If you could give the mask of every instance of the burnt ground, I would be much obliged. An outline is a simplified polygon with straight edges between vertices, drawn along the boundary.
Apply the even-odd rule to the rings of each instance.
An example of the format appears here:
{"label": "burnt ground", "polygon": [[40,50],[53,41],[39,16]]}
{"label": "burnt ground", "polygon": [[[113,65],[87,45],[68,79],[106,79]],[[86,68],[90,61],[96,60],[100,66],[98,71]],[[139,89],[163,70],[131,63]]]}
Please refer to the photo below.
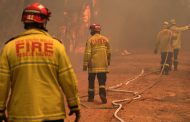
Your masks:
{"label": "burnt ground", "polygon": [[[160,67],[159,62],[160,62],[160,58],[159,54],[155,55],[151,52],[145,51],[130,52],[132,53],[128,55],[113,55],[109,73],[106,86],[108,87],[113,86],[120,83],[126,83],[130,79],[135,77],[139,75],[142,69],[144,69],[144,75],[126,85],[125,84],[118,89],[134,91],[142,94],[140,99],[122,102],[123,108],[118,112],[118,116],[126,122],[190,122],[190,55],[190,51],[181,50],[179,57],[180,62],[178,71],[171,71],[169,75],[162,75],[161,77],[158,71]],[[113,115],[117,108],[113,108],[112,101],[122,99],[129,98],[129,99],[133,98],[133,95],[128,93],[115,92],[107,91],[108,104],[101,104],[98,94],[98,84],[96,81],[96,94],[94,103],[88,103],[86,98],[88,88],[87,73],[82,71],[82,55],[78,55],[71,58],[78,80],[79,93],[82,105],[81,106],[81,118],[80,122],[119,122]],[[74,118],[73,116],[66,118],[66,122],[72,122]]]}

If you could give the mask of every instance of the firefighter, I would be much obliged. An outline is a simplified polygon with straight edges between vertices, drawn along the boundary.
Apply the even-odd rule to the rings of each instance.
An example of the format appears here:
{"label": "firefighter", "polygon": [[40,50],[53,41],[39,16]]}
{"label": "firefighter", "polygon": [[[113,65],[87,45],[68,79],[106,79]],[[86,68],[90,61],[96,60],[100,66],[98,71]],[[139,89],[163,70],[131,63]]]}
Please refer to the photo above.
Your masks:
{"label": "firefighter", "polygon": [[[65,94],[70,111],[69,115],[75,114],[76,118],[76,121],[79,120],[80,114],[80,110],[78,93],[76,77],[68,57],[65,51],[64,45],[60,43],[57,39],[52,38],[48,33],[46,28],[46,24],[49,19],[50,15],[50,11],[40,3],[36,3],[29,5],[23,10],[22,19],[26,31],[19,35],[13,38],[6,42],[0,54],[0,117],[0,121],[5,120],[4,114],[6,109],[8,116],[8,121],[13,122],[64,122],[66,115],[64,101],[64,97],[63,93]],[[9,101],[7,101],[9,97]]]}
{"label": "firefighter", "polygon": [[107,104],[106,91],[105,84],[106,86],[107,73],[109,72],[108,67],[110,64],[111,55],[110,48],[110,44],[108,38],[100,34],[101,28],[102,27],[98,24],[92,24],[89,29],[90,29],[91,36],[86,43],[85,51],[84,56],[83,70],[86,71],[88,70],[88,84],[89,82],[88,91],[88,102],[93,102],[94,100],[95,91],[94,87],[95,81],[96,76],[97,76],[99,84],[99,95],[101,100],[103,104]]}
{"label": "firefighter", "polygon": [[160,51],[161,55],[161,67],[160,72],[165,75],[168,75],[169,73],[169,68],[172,62],[172,57],[173,53],[172,46],[172,41],[175,37],[175,35],[169,28],[168,30],[169,26],[169,24],[166,20],[163,24],[163,27],[159,33],[158,32],[155,48],[154,53],[157,54],[158,50]]}
{"label": "firefighter", "polygon": [[170,29],[176,33],[177,35],[177,37],[174,41],[173,39],[173,44],[172,44],[174,56],[172,57],[174,57],[173,62],[174,66],[174,70],[175,72],[178,68],[178,56],[181,46],[181,33],[184,31],[188,30],[190,27],[189,25],[187,26],[178,27],[176,24],[176,23],[175,19],[171,19],[170,22]]}

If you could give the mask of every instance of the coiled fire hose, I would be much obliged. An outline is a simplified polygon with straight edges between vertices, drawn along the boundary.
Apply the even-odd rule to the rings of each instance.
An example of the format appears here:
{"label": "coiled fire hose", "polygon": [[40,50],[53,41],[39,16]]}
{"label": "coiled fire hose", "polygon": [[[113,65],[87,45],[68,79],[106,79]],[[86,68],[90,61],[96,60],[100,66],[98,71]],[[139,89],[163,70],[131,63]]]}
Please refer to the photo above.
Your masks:
{"label": "coiled fire hose", "polygon": [[[159,77],[155,80],[154,84],[153,84],[149,87],[140,92],[129,91],[123,90],[118,90],[117,88],[121,87],[124,84],[122,83],[118,84],[114,86],[109,87],[108,90],[109,91],[117,92],[121,92],[130,93],[134,95],[134,97],[130,99],[125,98],[127,99],[116,100],[112,101],[112,104],[116,106],[118,106],[118,107],[115,112],[114,114],[115,115],[113,116],[121,122],[126,122],[117,115],[120,110],[121,110],[122,106],[122,104],[118,104],[121,102],[128,101],[128,103],[134,100],[140,99],[142,94],[146,91],[150,89],[155,86],[155,85],[161,81],[161,79],[163,72],[165,68],[168,57],[168,52],[167,52],[165,60],[162,68],[161,69]],[[132,81],[137,80],[139,77],[143,76],[144,73],[144,69],[142,69],[141,73],[134,78],[130,80],[125,81],[125,85],[127,85]]]}
{"label": "coiled fire hose", "polygon": [[[120,121],[120,122],[124,122],[124,120],[122,119],[117,115],[121,108],[122,108],[122,104],[119,103],[127,101],[129,102],[133,100],[137,100],[137,99],[141,98],[141,94],[140,96],[138,92],[123,90],[116,89],[122,86],[123,84],[124,86],[124,83],[119,83],[121,84],[118,84],[107,88],[109,89],[106,90],[114,92],[118,92],[129,93],[134,95],[135,96],[131,99],[125,98],[127,99],[116,100],[112,101],[112,103],[113,105],[118,107],[115,112],[114,115],[114,117]],[[130,79],[126,81],[125,81],[125,85],[128,85],[130,82],[135,80],[142,76],[143,76],[144,72],[144,69],[142,69],[141,73],[134,78]]]}

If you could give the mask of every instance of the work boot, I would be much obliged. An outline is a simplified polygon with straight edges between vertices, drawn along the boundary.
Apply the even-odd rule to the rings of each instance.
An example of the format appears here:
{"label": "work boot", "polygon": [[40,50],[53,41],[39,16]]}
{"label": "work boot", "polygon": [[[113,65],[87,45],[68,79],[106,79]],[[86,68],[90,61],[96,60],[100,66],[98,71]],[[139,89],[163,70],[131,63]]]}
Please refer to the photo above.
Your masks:
{"label": "work boot", "polygon": [[95,101],[94,100],[94,90],[92,90],[90,91],[89,89],[88,94],[88,100],[86,101],[91,102]]}
{"label": "work boot", "polygon": [[178,69],[178,62],[174,62],[174,71],[177,71]]}
{"label": "work boot", "polygon": [[160,73],[164,74],[164,68],[165,68],[162,64],[160,68]]}
{"label": "work boot", "polygon": [[162,65],[160,69],[160,74],[161,72],[163,76],[165,73],[165,67]]}
{"label": "work boot", "polygon": [[162,74],[167,75],[169,74],[169,70],[164,70],[164,73]]}
{"label": "work boot", "polygon": [[106,96],[106,92],[105,88],[100,88],[99,91],[99,95],[101,100],[103,104],[106,104],[107,102]]}
{"label": "work boot", "polygon": [[168,69],[170,68],[169,65],[170,64],[166,65],[164,71],[165,69],[165,75],[168,75],[170,70]]}
{"label": "work boot", "polygon": [[100,96],[100,98],[102,102],[102,104],[106,104],[107,102],[107,101],[106,97],[102,96]]}
{"label": "work boot", "polygon": [[94,102],[94,99],[92,98],[88,98],[88,102]]}

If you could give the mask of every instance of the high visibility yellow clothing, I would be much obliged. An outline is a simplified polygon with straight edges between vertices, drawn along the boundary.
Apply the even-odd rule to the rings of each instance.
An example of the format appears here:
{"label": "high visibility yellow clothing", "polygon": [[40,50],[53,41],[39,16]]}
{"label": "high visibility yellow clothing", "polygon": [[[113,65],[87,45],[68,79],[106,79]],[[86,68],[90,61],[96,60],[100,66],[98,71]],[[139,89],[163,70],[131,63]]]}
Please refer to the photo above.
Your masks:
{"label": "high visibility yellow clothing", "polygon": [[65,50],[64,46],[57,40],[53,38],[46,32],[41,30],[35,29],[31,29],[26,31],[20,35],[14,38],[9,42],[7,42],[1,52],[0,57],[0,110],[3,110],[6,106],[6,102],[8,95],[9,88],[11,88],[11,93],[10,98],[7,109],[8,113],[9,121],[18,122],[40,122],[43,120],[49,120],[64,119],[66,115],[64,101],[64,97],[63,93],[65,94],[69,107],[73,109],[79,109],[79,101],[78,94],[76,77],[73,70]]}
{"label": "high visibility yellow clothing", "polygon": [[84,61],[83,66],[86,67],[84,66],[88,67],[88,72],[91,73],[108,72],[109,72],[108,65],[110,64],[111,54],[110,44],[108,39],[104,36],[100,34],[96,34],[89,38],[89,39],[86,43],[85,51],[84,56]]}
{"label": "high visibility yellow clothing", "polygon": [[179,50],[181,47],[181,32],[182,32],[189,29],[189,26],[178,27],[174,25],[175,26],[172,26],[169,28],[177,34],[177,37],[174,41],[173,39],[173,44],[172,45],[174,49],[178,48]]}
{"label": "high visibility yellow clothing", "polygon": [[174,37],[173,32],[171,30],[167,29],[163,29],[158,33],[157,37],[156,44],[155,46],[157,51],[159,49],[160,52],[171,52],[172,50],[172,41]]}

